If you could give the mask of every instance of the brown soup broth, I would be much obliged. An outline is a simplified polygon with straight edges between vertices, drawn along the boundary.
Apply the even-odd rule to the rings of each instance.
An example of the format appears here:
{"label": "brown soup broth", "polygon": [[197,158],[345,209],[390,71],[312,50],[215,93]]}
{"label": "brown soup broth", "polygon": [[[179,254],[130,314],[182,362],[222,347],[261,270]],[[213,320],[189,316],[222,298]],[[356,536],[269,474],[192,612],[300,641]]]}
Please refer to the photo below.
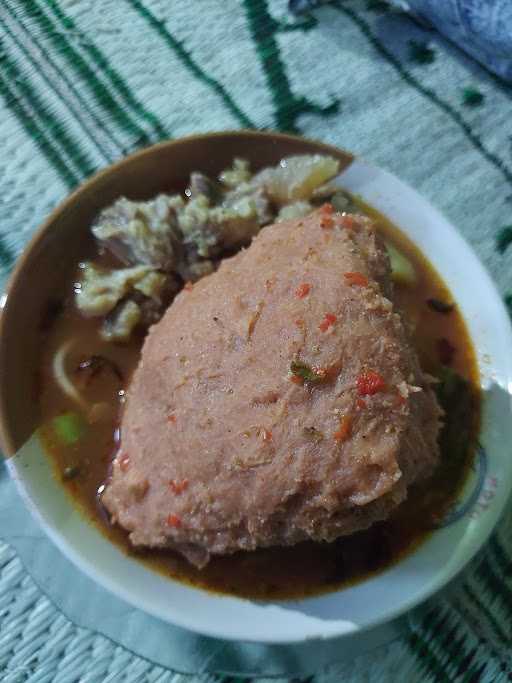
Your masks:
{"label": "brown soup broth", "polygon": [[[40,386],[41,434],[58,476],[76,503],[98,528],[129,555],[141,560],[148,566],[175,579],[213,591],[260,599],[296,598],[330,591],[359,581],[396,563],[426,538],[442,515],[453,503],[465,479],[472,462],[479,425],[478,371],[475,355],[463,320],[456,307],[449,313],[436,311],[426,302],[431,299],[452,303],[451,296],[435,271],[412,243],[389,221],[370,207],[358,202],[362,210],[376,220],[384,236],[411,260],[417,274],[416,287],[395,286],[395,300],[413,326],[412,339],[424,370],[434,375],[440,371],[440,356],[452,347],[450,367],[469,382],[470,399],[462,409],[447,410],[445,420],[452,434],[459,435],[458,456],[454,456],[453,439],[441,438],[442,452],[441,463],[434,477],[424,484],[412,488],[407,499],[387,521],[374,524],[369,530],[329,543],[308,542],[285,548],[279,547],[215,558],[200,572],[172,551],[137,550],[130,545],[126,532],[111,524],[99,501],[98,491],[108,477],[117,442],[123,395],[138,360],[143,339],[142,335],[124,346],[100,340],[98,320],[84,318],[75,310],[70,293],[57,317],[43,331]],[[96,421],[87,426],[79,440],[71,445],[62,445],[49,426],[53,418],[64,413],[77,412],[77,404],[63,393],[54,378],[55,353],[66,343],[70,343],[65,369],[74,375],[88,403],[102,403]],[[89,372],[76,370],[80,363],[95,355],[113,362],[119,374],[106,363],[91,380]],[[66,290],[71,293],[73,279]],[[92,248],[87,244],[84,254]]]}

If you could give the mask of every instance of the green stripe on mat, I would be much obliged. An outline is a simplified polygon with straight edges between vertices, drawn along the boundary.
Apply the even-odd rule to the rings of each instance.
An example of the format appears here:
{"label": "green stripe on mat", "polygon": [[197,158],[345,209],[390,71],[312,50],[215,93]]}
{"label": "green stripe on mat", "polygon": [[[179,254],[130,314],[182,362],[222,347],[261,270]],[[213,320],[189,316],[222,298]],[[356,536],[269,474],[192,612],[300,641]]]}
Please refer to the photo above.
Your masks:
{"label": "green stripe on mat", "polygon": [[[82,151],[68,132],[65,126],[51,110],[51,106],[41,99],[27,73],[22,73],[14,61],[4,52],[2,63],[8,70],[8,77],[16,81],[16,87],[20,92],[25,100],[39,117],[41,126],[45,128],[46,133],[51,136],[54,146],[61,149],[61,154],[68,157],[69,161],[74,167],[80,179],[96,171],[95,165],[86,153]],[[17,46],[16,38],[4,22],[3,28]]]}
{"label": "green stripe on mat", "polygon": [[462,131],[466,138],[481,155],[498,170],[507,181],[512,184],[512,168],[489,149],[485,145],[480,138],[472,129],[470,125],[457,110],[441,98],[431,89],[421,84],[402,64],[398,58],[394,56],[372,31],[370,24],[355,11],[336,0],[332,0],[329,4],[350,19],[373,46],[379,54],[388,61],[403,80],[424,96],[452,119]]}
{"label": "green stripe on mat", "polygon": [[504,254],[505,252],[512,243],[512,225],[508,225],[501,228],[496,238],[496,248],[500,254]]}
{"label": "green stripe on mat", "polygon": [[502,603],[507,613],[507,618],[512,621],[512,592],[503,582],[491,565],[488,558],[484,557],[475,571],[475,573],[493,596]]}
{"label": "green stripe on mat", "polygon": [[462,589],[467,599],[473,603],[477,610],[485,616],[491,627],[496,637],[501,641],[508,642],[509,638],[503,630],[500,624],[492,612],[480,599],[470,586],[466,582]]}
{"label": "green stripe on mat", "polygon": [[[85,40],[80,44],[83,50],[97,67],[96,71],[88,64],[76,48],[65,37],[68,32],[72,32],[76,35],[79,31],[72,19],[65,14],[54,0],[41,0],[51,10],[61,29],[57,28],[50,18],[39,5],[40,21],[46,24],[47,37],[67,61],[70,67],[84,78],[84,84],[89,90],[100,106],[111,114],[113,118],[119,126],[128,132],[136,135],[140,142],[152,142],[146,132],[116,101],[111,92],[116,92],[130,112],[151,125],[158,139],[169,138],[170,134],[155,114],[146,110],[136,98],[120,75],[109,63],[107,59],[89,39]],[[102,82],[100,75],[107,80],[107,86]]]}
{"label": "green stripe on mat", "polygon": [[504,302],[507,309],[511,318],[512,318],[512,292],[507,292],[504,297]]}
{"label": "green stripe on mat", "polygon": [[426,671],[429,676],[435,681],[441,683],[450,683],[450,679],[446,674],[443,666],[434,652],[420,634],[415,631],[407,638],[407,644],[410,650],[417,660],[421,668]]}
{"label": "green stripe on mat", "polygon": [[457,623],[448,630],[444,630],[450,617],[449,613],[440,613],[438,620],[432,621],[432,612],[427,614],[422,623],[422,628],[431,644],[439,650],[442,654],[442,659],[446,660],[443,664],[457,668],[456,673],[457,679],[464,674],[468,674],[474,675],[475,671],[472,669],[468,672],[469,667],[476,654],[478,647],[469,652],[465,650],[466,635],[462,634],[457,638],[457,634],[460,628],[460,623]]}
{"label": "green stripe on mat", "polygon": [[[51,78],[47,75],[44,62],[38,62],[32,54],[18,38],[13,31],[10,35],[18,48],[26,60],[30,62],[32,66],[38,73],[48,87],[55,95],[68,109],[85,134],[104,158],[109,159],[102,146],[94,134],[88,127],[83,124],[79,113],[77,113],[71,103],[66,101],[63,96],[61,91],[56,88]],[[38,42],[34,31],[30,32],[25,25],[23,21],[20,21],[15,13],[5,0],[4,6],[18,30],[24,33],[26,40],[27,38],[35,45],[36,45],[62,81],[64,81],[70,90],[74,92],[74,87],[67,77],[51,58],[51,51],[45,50]],[[87,109],[87,105],[75,90],[74,95],[80,100],[80,105]],[[101,128],[101,122],[96,119],[96,125]],[[88,110],[91,116],[95,116],[92,112]]]}
{"label": "green stripe on mat", "polygon": [[221,83],[201,69],[184,47],[182,43],[173,36],[166,28],[164,22],[159,20],[138,0],[125,0],[155,31],[163,40],[195,78],[205,84],[219,96],[228,110],[232,113],[239,123],[246,128],[254,129],[256,126],[237,104],[229,93]]}
{"label": "green stripe on mat", "polygon": [[7,106],[13,113],[21,125],[55,170],[68,189],[75,187],[81,180],[81,176],[77,175],[73,169],[69,167],[65,160],[53,146],[53,142],[46,132],[44,127],[37,118],[28,110],[23,98],[19,97],[13,89],[11,83],[16,82],[16,77],[11,77],[13,69],[17,72],[16,68],[8,58],[4,51],[0,58],[0,93],[4,98]]}
{"label": "green stripe on mat", "polygon": [[334,100],[328,105],[323,107],[293,93],[290,84],[275,35],[281,31],[282,27],[274,20],[269,11],[266,0],[242,0],[249,26],[250,33],[275,107],[274,117],[277,128],[282,131],[296,133],[300,132],[297,122],[298,117],[305,113],[313,113],[324,117],[339,112],[339,100]]}
{"label": "green stripe on mat", "polygon": [[10,247],[6,243],[4,237],[0,236],[0,264],[3,268],[10,269],[15,260],[15,256],[13,252]]}
{"label": "green stripe on mat", "polygon": [[503,547],[498,538],[496,533],[492,535],[489,543],[489,547],[498,564],[501,571],[505,576],[512,576],[512,561],[507,555]]}

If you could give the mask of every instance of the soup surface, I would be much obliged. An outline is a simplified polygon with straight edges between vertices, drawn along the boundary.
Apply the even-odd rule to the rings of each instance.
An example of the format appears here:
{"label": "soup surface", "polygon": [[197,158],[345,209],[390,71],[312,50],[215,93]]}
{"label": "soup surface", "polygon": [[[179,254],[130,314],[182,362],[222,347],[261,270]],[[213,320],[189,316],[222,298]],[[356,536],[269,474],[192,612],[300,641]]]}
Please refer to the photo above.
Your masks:
{"label": "soup surface", "polygon": [[[478,373],[475,357],[464,322],[449,293],[432,267],[407,238],[381,214],[354,198],[360,211],[371,216],[387,241],[407,257],[415,271],[415,284],[395,284],[395,301],[410,325],[412,339],[424,371],[439,377],[438,396],[446,415],[441,438],[441,463],[432,479],[410,490],[408,498],[388,520],[373,525],[369,530],[325,544],[308,542],[291,547],[277,547],[215,558],[201,571],[173,552],[135,549],[129,543],[126,532],[110,523],[100,501],[103,484],[107,479],[119,438],[118,427],[126,389],[138,361],[143,335],[133,335],[126,344],[103,341],[99,335],[101,320],[82,317],[76,309],[72,298],[74,278],[72,273],[62,300],[51,302],[42,326],[40,389],[41,433],[58,476],[77,504],[101,531],[128,554],[142,561],[153,569],[179,580],[214,591],[261,599],[295,598],[330,591],[358,581],[395,563],[424,540],[453,504],[471,466],[479,423]],[[79,390],[79,400],[74,400],[62,390],[63,373]],[[84,248],[83,258],[96,258],[93,237]],[[100,256],[105,265],[112,265],[112,257]]]}

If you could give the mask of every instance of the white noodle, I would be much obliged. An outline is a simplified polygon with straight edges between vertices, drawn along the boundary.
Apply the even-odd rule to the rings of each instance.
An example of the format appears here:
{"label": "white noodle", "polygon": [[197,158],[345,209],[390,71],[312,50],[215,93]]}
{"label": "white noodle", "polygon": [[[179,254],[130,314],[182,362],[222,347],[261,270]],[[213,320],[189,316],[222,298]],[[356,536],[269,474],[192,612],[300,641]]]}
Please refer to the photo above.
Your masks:
{"label": "white noodle", "polygon": [[89,409],[89,406],[80,394],[66,372],[65,365],[68,353],[74,340],[69,340],[59,348],[54,357],[52,367],[54,376],[57,383],[65,394],[77,403],[80,407],[86,411]]}

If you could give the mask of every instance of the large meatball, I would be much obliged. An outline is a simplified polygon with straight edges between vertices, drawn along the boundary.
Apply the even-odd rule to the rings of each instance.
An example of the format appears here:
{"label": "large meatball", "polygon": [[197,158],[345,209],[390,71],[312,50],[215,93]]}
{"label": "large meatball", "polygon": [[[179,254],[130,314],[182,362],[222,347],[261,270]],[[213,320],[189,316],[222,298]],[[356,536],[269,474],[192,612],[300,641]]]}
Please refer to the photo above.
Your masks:
{"label": "large meatball", "polygon": [[160,322],[150,330],[129,391],[121,429],[121,446],[103,500],[114,520],[128,530],[133,545],[174,548],[198,566],[204,566],[212,555],[276,545],[290,545],[306,539],[329,540],[361,530],[386,517],[406,497],[409,484],[430,475],[438,459],[439,407],[406,335],[400,315],[394,310],[388,257],[369,219],[333,213],[326,207],[305,218],[267,227],[255,238],[250,248],[223,262],[218,271],[181,292]]}

